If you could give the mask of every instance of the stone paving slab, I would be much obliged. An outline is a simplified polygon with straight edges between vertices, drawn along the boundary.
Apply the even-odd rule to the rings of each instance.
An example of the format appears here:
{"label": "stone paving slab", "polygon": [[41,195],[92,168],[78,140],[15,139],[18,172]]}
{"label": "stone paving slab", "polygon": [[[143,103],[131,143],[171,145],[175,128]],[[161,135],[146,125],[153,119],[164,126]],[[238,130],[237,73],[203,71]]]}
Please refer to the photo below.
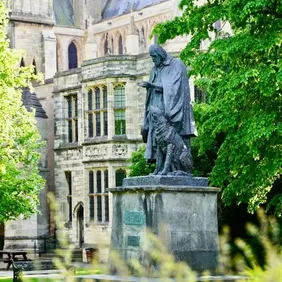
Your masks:
{"label": "stone paving slab", "polygon": [[[150,282],[163,282],[163,278],[149,278],[129,277],[123,277],[111,275],[98,274],[100,275],[86,275],[76,276],[78,282],[79,281],[83,281],[83,279],[87,279],[87,281],[99,282],[99,281],[103,282],[107,281],[120,282],[145,282],[143,281]],[[206,282],[210,281],[219,282],[231,282],[240,281],[240,279],[245,279],[248,277],[238,276],[201,276],[203,277],[198,277],[196,281],[199,282]],[[175,278],[170,280],[172,282],[176,282]]]}
{"label": "stone paving slab", "polygon": [[[164,279],[152,278],[148,278],[145,280],[145,278],[131,277],[119,277],[119,276],[99,274],[100,275],[82,275],[76,276],[77,282],[85,280],[83,279],[88,279],[87,281],[99,282],[99,281],[128,282],[141,282],[145,281],[149,282],[162,282],[163,280]],[[199,282],[211,281],[218,282],[231,282],[240,281],[240,279],[245,279],[248,277],[238,276],[201,276],[203,277],[198,277],[196,281]],[[55,274],[50,272],[50,274],[46,273],[43,275],[25,275],[25,277],[48,278],[52,278],[63,279],[64,277],[63,275],[59,274]],[[13,271],[5,271],[1,270],[0,273],[0,277],[13,277]],[[172,279],[169,281],[174,282],[177,280]]]}
{"label": "stone paving slab", "polygon": [[0,270],[0,277],[13,277],[13,271],[9,270],[10,271]]}

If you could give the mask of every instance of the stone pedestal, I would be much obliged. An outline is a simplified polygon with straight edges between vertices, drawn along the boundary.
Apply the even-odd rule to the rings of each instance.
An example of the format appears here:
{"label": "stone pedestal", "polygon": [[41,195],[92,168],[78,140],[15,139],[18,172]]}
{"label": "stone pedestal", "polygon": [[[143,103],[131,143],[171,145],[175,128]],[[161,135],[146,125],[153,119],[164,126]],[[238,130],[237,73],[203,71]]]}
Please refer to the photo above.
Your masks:
{"label": "stone pedestal", "polygon": [[219,250],[218,243],[217,206],[217,193],[220,189],[208,187],[208,182],[206,178],[202,178],[182,176],[144,176],[124,179],[123,186],[110,190],[113,194],[113,215],[111,245],[111,251],[117,251],[126,262],[133,258],[138,259],[142,264],[146,259],[142,246],[147,238],[147,231],[149,230],[156,234],[171,253],[173,253],[176,259],[187,262],[194,270],[199,271],[208,270],[212,271],[216,268]]}

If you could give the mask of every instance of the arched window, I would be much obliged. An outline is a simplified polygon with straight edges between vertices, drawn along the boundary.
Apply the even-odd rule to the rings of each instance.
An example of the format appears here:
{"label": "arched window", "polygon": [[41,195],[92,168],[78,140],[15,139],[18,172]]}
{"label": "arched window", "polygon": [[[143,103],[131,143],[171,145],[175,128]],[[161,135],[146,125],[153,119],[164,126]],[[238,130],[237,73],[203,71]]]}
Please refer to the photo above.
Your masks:
{"label": "arched window", "polygon": [[123,182],[123,179],[126,178],[126,171],[123,169],[118,169],[115,174],[116,180],[116,187],[121,186],[122,186]]}
{"label": "arched window", "polygon": [[118,42],[118,54],[123,54],[123,44],[122,37],[123,36],[119,35]]}
{"label": "arched window", "polygon": [[146,48],[147,42],[146,44],[145,30],[143,26],[138,30],[139,40],[139,42],[140,52],[143,53],[147,52]]}
{"label": "arched window", "polygon": [[142,25],[141,29],[141,33],[140,40],[144,47],[145,49],[146,47],[146,40],[144,27]]}
{"label": "arched window", "polygon": [[107,88],[105,85],[101,85],[89,90],[88,93],[88,135],[89,137],[106,136],[108,135],[108,126],[107,103]]}
{"label": "arched window", "polygon": [[109,50],[109,54],[114,54],[115,53],[114,50],[115,50],[114,45],[114,40],[112,36],[111,39],[111,49]]}
{"label": "arched window", "polygon": [[108,55],[109,51],[109,45],[108,38],[108,34],[105,35],[104,48],[104,55]]}
{"label": "arched window", "polygon": [[25,67],[25,63],[23,58],[21,58],[20,67]]}
{"label": "arched window", "polygon": [[115,135],[121,135],[126,134],[126,128],[125,109],[125,89],[124,85],[120,85],[120,84],[114,87],[114,104],[115,124]]}
{"label": "arched window", "polygon": [[58,40],[57,38],[56,49],[56,70],[59,71],[59,69],[61,66],[61,50],[60,45],[58,41]]}
{"label": "arched window", "polygon": [[37,69],[35,60],[34,58],[32,62],[33,68],[33,72],[36,76],[37,72]]}
{"label": "arched window", "polygon": [[78,67],[78,63],[77,48],[73,41],[69,46],[68,49],[68,57],[69,65],[69,69],[73,69]]}

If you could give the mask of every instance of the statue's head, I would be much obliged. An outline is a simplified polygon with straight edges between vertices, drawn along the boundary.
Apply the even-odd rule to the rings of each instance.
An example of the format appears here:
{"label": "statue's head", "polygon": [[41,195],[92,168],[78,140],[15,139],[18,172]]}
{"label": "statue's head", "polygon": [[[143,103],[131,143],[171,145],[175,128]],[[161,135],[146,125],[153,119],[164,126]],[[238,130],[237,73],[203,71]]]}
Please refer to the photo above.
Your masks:
{"label": "statue's head", "polygon": [[149,49],[149,53],[156,67],[159,67],[165,59],[166,59],[167,55],[166,51],[159,45],[157,44],[152,44]]}

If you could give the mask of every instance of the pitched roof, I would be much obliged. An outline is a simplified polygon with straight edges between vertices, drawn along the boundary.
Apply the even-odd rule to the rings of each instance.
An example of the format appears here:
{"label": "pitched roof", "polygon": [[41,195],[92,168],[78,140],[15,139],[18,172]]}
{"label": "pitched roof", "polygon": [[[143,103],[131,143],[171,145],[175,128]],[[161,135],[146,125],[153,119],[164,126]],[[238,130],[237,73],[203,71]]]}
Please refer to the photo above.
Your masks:
{"label": "pitched roof", "polygon": [[74,26],[74,21],[73,17],[74,13],[73,9],[73,5],[71,0],[53,0],[53,5],[55,20],[57,25],[70,26]]}
{"label": "pitched roof", "polygon": [[153,5],[168,1],[169,0],[108,0],[103,10],[102,17],[102,19],[105,19],[114,17],[119,16],[130,13],[132,8],[135,11],[137,11]]}
{"label": "pitched roof", "polygon": [[[102,0],[102,5],[103,9],[102,14],[102,19],[106,19],[119,16],[130,13],[132,9],[136,11],[143,9],[150,6],[158,4],[169,0]],[[72,0],[53,0],[54,17],[57,25],[70,26],[74,26],[74,15],[73,4]]]}
{"label": "pitched roof", "polygon": [[22,93],[22,96],[23,104],[26,108],[29,112],[30,111],[33,109],[35,109],[35,117],[44,118],[48,118],[45,111],[42,106],[42,105],[39,100],[35,93],[31,93],[29,89],[30,88],[25,88]]}

